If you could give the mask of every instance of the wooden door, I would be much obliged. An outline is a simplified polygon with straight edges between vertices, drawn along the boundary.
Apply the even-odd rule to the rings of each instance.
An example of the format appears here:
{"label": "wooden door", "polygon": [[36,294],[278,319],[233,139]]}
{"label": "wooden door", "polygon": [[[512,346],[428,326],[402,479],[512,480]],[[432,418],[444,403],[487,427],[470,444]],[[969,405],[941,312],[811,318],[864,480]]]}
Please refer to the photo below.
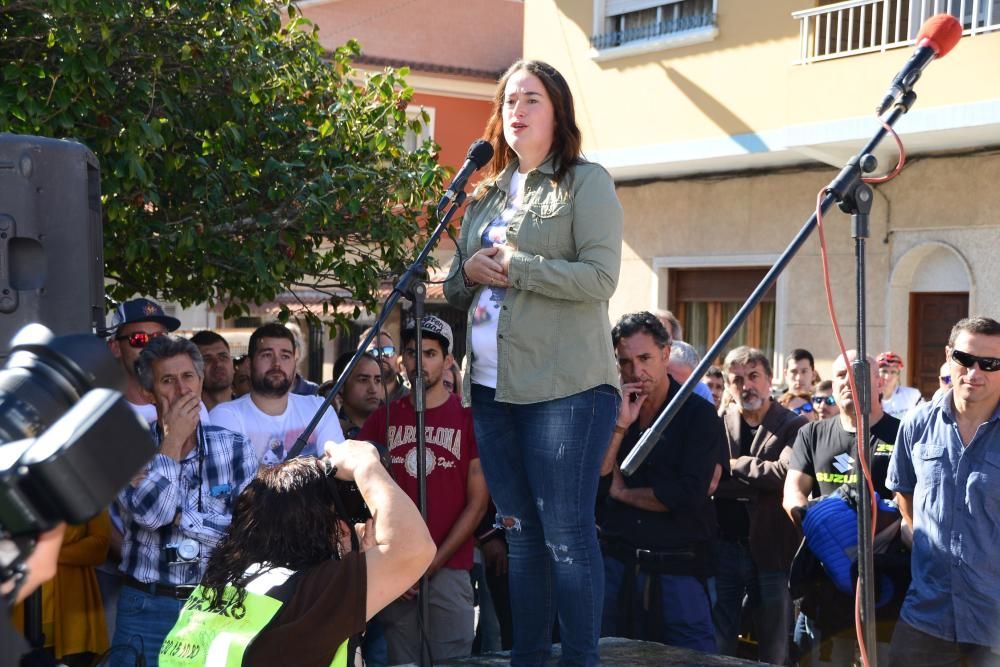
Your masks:
{"label": "wooden door", "polygon": [[926,399],[930,398],[939,386],[938,377],[941,364],[945,361],[945,349],[951,329],[958,320],[968,316],[969,296],[967,292],[957,293],[910,293],[910,331],[909,336],[910,346],[907,360],[909,368],[903,370],[907,384],[918,388]]}

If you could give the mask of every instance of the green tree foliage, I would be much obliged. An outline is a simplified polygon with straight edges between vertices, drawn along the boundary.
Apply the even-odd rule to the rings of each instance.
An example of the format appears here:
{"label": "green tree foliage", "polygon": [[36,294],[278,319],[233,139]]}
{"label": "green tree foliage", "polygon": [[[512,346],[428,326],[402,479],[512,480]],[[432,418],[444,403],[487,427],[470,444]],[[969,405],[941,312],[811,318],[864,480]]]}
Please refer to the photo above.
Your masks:
{"label": "green tree foliage", "polygon": [[225,303],[229,317],[289,290],[320,290],[332,305],[349,294],[365,305],[374,304],[379,279],[403,266],[411,254],[427,199],[440,189],[443,174],[430,143],[411,153],[402,146],[407,128],[417,129],[404,113],[413,90],[405,84],[406,70],[387,70],[360,80],[349,64],[360,48],[354,42],[325,54],[313,27],[291,6],[272,0],[0,0],[0,131],[75,139],[93,149],[101,164],[106,272],[114,299],[145,292],[186,305],[199,302]]}

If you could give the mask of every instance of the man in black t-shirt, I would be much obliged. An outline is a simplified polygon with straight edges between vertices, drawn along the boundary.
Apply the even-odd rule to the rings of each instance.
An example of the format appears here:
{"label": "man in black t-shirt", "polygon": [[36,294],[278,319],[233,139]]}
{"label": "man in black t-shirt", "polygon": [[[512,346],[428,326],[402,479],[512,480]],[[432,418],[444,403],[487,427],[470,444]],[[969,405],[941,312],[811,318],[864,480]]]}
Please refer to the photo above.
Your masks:
{"label": "man in black t-shirt", "polygon": [[[858,355],[851,349],[846,360],[840,355],[833,363],[833,395],[840,409],[839,415],[809,424],[800,430],[795,442],[784,489],[783,507],[796,524],[800,525],[809,499],[828,496],[844,484],[854,486],[858,480],[855,466],[858,419],[848,377],[850,365]],[[850,663],[856,644],[853,627],[853,597],[840,592],[824,575],[809,588],[801,603],[802,615],[796,624],[795,641],[802,653],[800,665]],[[872,447],[870,466],[874,488],[883,499],[891,499],[894,494],[885,487],[885,476],[901,421],[883,411],[879,400],[881,384],[874,360],[869,358],[871,397],[869,421]],[[879,610],[876,618],[893,623],[899,607],[892,604]],[[891,627],[879,627],[878,635],[887,642],[891,635]],[[889,551],[898,552],[901,548],[897,542]]]}

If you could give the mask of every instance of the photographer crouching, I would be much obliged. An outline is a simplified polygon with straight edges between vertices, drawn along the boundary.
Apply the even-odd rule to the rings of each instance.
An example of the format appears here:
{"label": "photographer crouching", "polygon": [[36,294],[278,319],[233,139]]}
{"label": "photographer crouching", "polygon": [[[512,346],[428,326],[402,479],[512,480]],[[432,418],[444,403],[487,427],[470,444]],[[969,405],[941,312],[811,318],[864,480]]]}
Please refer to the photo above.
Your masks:
{"label": "photographer crouching", "polygon": [[[351,638],[364,630],[366,621],[408,589],[422,575],[435,555],[435,546],[417,509],[380,463],[376,449],[369,443],[349,440],[340,444],[327,443],[324,459],[300,458],[262,469],[237,500],[230,528],[210,559],[202,584],[191,594],[178,621],[160,648],[159,663],[162,667],[206,665],[275,665],[320,666],[353,664]],[[357,527],[361,549],[352,552],[348,524],[336,508],[334,475],[339,480],[354,481],[373,517]]]}

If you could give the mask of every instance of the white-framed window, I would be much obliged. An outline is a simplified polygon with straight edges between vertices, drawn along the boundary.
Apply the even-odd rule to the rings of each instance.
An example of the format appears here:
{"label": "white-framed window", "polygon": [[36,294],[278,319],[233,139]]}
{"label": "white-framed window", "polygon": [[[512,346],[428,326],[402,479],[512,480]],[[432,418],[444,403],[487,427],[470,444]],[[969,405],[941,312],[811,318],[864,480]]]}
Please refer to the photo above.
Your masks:
{"label": "white-framed window", "polygon": [[404,146],[407,151],[413,152],[428,139],[433,139],[434,135],[435,113],[435,107],[409,105],[406,112],[408,121],[419,120],[422,112],[426,113],[428,118],[426,122],[421,119],[422,128],[419,134],[408,128],[404,140]]}
{"label": "white-framed window", "polygon": [[595,15],[594,28],[591,44],[598,60],[601,56],[630,55],[637,52],[681,46],[713,39],[717,33],[716,22],[717,0],[595,0]]}

